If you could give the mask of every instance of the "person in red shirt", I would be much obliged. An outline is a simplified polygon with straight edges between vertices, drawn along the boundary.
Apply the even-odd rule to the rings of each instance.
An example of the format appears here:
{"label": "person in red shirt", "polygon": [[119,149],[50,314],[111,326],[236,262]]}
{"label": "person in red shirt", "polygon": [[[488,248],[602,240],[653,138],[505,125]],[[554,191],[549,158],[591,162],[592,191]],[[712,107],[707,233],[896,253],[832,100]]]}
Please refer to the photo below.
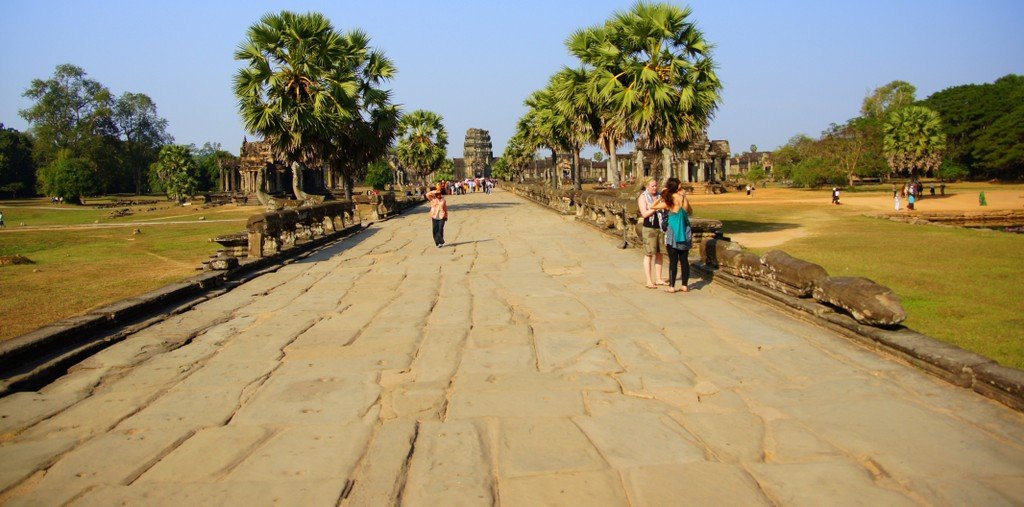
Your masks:
{"label": "person in red shirt", "polygon": [[430,201],[430,214],[432,221],[432,230],[434,242],[439,249],[444,245],[444,226],[448,218],[448,207],[440,183],[435,190],[431,190],[426,194],[426,198]]}

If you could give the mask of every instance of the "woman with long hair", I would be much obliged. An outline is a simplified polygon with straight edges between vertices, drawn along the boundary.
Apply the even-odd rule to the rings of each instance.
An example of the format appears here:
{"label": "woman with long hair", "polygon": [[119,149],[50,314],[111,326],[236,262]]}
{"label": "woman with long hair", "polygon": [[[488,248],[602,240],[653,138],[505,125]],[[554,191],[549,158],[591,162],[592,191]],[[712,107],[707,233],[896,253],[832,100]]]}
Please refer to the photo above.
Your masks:
{"label": "woman with long hair", "polygon": [[[666,187],[661,194],[661,199],[652,206],[653,209],[666,209],[668,213],[665,239],[669,260],[669,286],[666,290],[670,293],[681,292],[688,292],[689,266],[688,257],[689,251],[692,246],[692,231],[690,225],[689,216],[692,212],[692,207],[689,202],[686,192],[678,178],[673,177],[668,179]],[[678,291],[675,287],[677,268],[677,261],[680,268],[681,287]]]}

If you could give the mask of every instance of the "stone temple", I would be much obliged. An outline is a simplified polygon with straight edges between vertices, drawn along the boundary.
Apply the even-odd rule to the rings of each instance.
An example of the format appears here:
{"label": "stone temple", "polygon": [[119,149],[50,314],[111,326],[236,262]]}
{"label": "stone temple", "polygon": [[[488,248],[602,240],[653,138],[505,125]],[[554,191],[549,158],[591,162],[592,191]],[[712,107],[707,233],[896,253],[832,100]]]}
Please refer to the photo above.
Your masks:
{"label": "stone temple", "polygon": [[470,177],[491,177],[491,168],[493,160],[493,156],[491,139],[488,130],[469,128],[466,134],[464,148],[464,161],[461,168],[457,167],[455,179],[462,179]]}

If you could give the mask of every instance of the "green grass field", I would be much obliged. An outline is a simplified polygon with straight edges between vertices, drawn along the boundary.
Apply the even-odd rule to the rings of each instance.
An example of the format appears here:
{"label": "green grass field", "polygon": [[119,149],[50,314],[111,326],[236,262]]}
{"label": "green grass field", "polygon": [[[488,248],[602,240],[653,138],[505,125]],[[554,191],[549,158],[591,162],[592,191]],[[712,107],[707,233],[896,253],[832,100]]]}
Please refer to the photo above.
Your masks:
{"label": "green grass field", "polygon": [[[1005,365],[1024,369],[1024,289],[1021,262],[1024,257],[1024,236],[996,231],[916,225],[863,216],[866,210],[859,206],[840,207],[787,203],[780,195],[778,201],[754,202],[735,205],[717,205],[711,201],[702,203],[697,216],[721,219],[726,234],[773,232],[800,229],[802,233],[777,245],[747,248],[757,254],[777,249],[823,266],[830,274],[840,276],[864,276],[893,289],[900,297],[909,315],[904,325],[920,332],[992,358]],[[800,191],[787,191],[786,197],[806,195]],[[892,194],[880,192],[878,198],[883,199]]]}
{"label": "green grass field", "polygon": [[0,233],[0,255],[22,254],[36,264],[0,266],[0,339],[14,337],[51,322],[195,275],[201,262],[218,249],[219,245],[208,240],[213,236],[244,230],[246,216],[263,211],[258,208],[178,206],[157,199],[153,204],[131,207],[136,212],[128,217],[107,218],[111,210],[85,206],[51,206],[48,200],[0,201],[8,227]]}

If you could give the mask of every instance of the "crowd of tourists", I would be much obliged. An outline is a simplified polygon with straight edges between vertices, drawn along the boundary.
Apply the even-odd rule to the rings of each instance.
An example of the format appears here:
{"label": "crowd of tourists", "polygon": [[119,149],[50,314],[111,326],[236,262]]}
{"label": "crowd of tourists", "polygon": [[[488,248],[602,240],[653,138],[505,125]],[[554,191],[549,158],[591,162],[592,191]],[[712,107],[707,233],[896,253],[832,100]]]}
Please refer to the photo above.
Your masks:
{"label": "crowd of tourists", "polygon": [[442,181],[438,183],[441,192],[445,195],[464,195],[472,193],[481,192],[488,194],[491,193],[496,184],[496,180],[489,178],[467,178],[460,181]]}
{"label": "crowd of tourists", "polygon": [[[644,191],[637,198],[642,228],[643,264],[647,288],[655,289],[659,286],[666,286],[666,293],[688,292],[689,268],[688,255],[693,243],[689,216],[692,212],[692,207],[678,178],[673,177],[668,179],[664,188],[659,190],[657,181],[653,179],[648,181]],[[669,261],[669,276],[667,281],[663,277],[663,254],[667,254]],[[679,276],[680,288],[676,288],[677,273]]]}
{"label": "crowd of tourists", "polygon": [[[901,212],[902,206],[902,202],[906,201],[906,210],[913,211],[918,200],[924,197],[924,185],[919,181],[910,181],[900,187],[894,184],[893,189],[894,209]],[[929,187],[929,192],[932,197],[936,195],[934,182]],[[941,195],[945,195],[945,191],[946,185],[943,183],[939,186]]]}

